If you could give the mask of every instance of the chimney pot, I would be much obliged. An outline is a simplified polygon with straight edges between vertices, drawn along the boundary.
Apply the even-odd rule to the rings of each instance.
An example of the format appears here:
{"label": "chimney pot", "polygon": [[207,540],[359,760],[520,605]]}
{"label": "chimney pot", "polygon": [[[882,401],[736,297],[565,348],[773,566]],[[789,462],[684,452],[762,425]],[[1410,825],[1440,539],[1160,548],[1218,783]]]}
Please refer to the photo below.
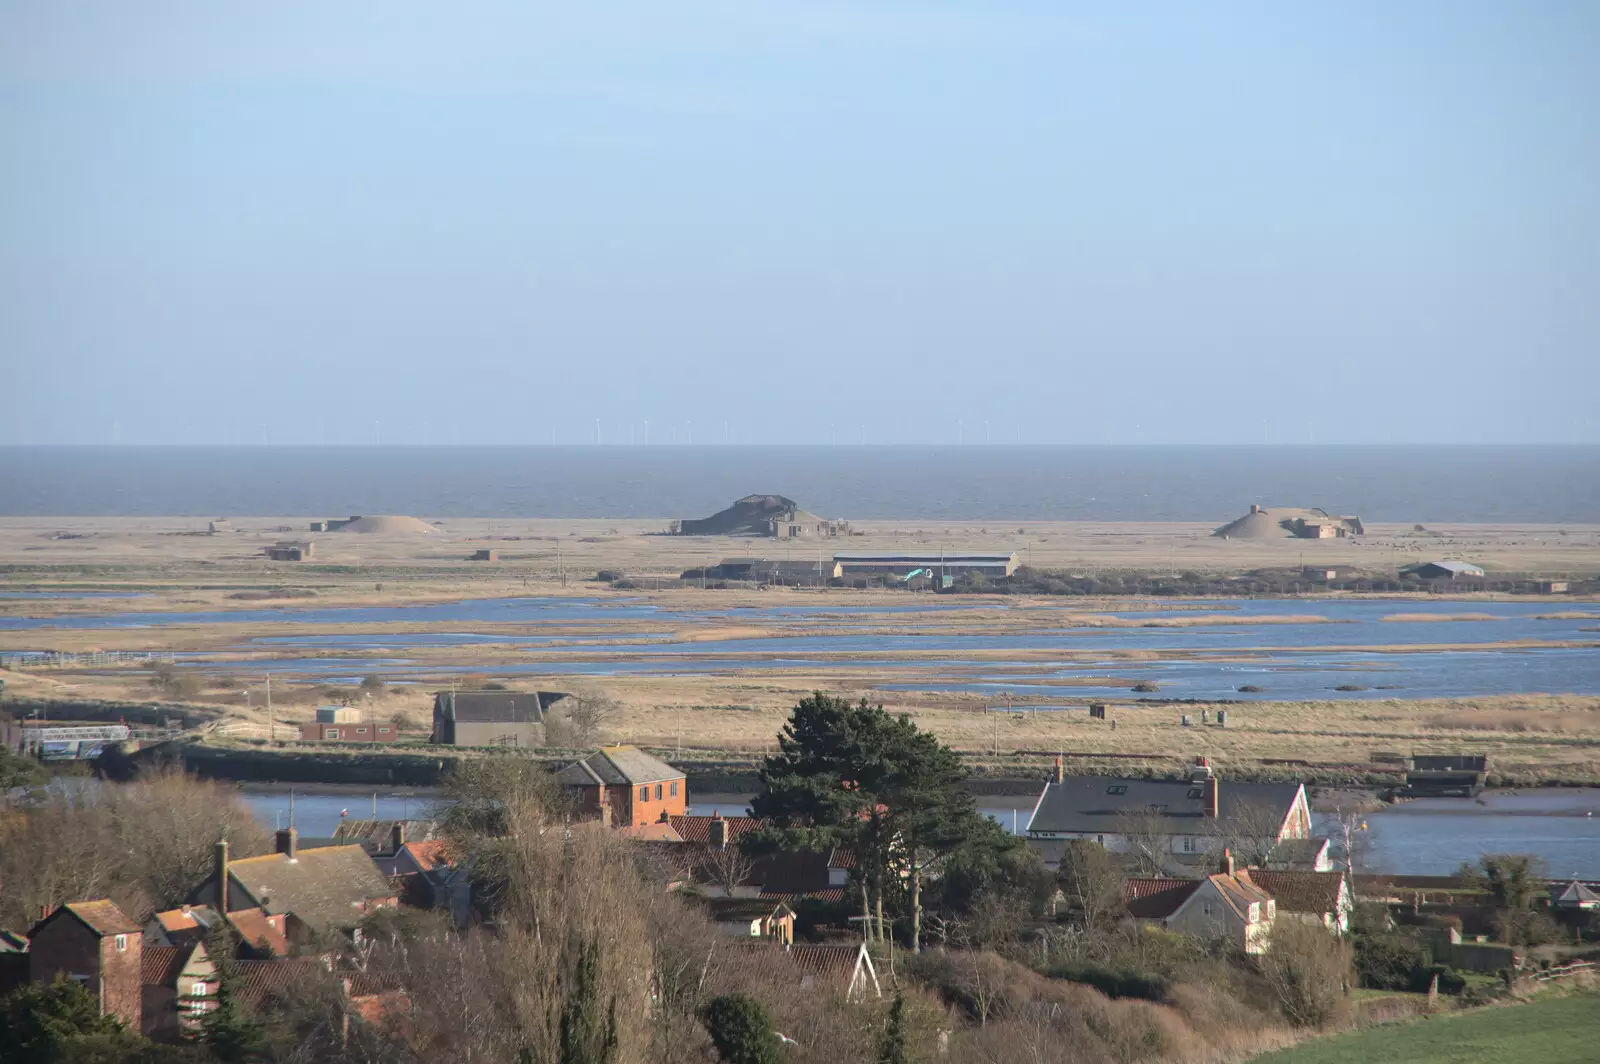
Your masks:
{"label": "chimney pot", "polygon": [[216,880],[217,912],[225,917],[229,911],[229,845],[226,839],[221,839],[216,844],[214,854],[214,873]]}

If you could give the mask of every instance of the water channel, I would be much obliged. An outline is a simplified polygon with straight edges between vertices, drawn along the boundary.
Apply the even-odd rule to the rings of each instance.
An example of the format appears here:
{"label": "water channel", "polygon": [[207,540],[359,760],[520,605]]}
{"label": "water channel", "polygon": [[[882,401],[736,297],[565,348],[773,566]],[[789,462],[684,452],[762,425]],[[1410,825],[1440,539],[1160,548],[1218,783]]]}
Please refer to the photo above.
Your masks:
{"label": "water channel", "polygon": [[[1484,853],[1531,853],[1543,861],[1550,876],[1600,879],[1600,788],[1487,792],[1479,799],[1421,799],[1396,804],[1366,816],[1364,871],[1440,875],[1453,873],[1463,863],[1473,863]],[[438,793],[427,789],[368,791],[310,786],[293,790],[295,825],[306,835],[332,836],[341,819],[425,817],[440,799]],[[288,789],[245,786],[241,792],[259,820],[270,828],[288,823],[291,793]],[[1023,795],[979,798],[979,809],[1008,829],[1024,830],[1037,796]],[[698,815],[744,815],[750,794],[696,796],[688,810]]]}

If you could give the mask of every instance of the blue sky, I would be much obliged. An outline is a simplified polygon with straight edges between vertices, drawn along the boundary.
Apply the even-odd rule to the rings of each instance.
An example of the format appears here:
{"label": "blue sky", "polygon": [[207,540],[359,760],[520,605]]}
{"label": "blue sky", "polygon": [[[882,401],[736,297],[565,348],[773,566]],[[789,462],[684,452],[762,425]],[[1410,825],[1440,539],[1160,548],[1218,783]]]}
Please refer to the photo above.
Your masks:
{"label": "blue sky", "polygon": [[773,2],[274,3],[0,1],[0,442],[355,443],[594,441],[671,442],[1521,442],[1600,441],[1590,401],[1600,377],[1600,5],[1585,1],[1121,5]]}

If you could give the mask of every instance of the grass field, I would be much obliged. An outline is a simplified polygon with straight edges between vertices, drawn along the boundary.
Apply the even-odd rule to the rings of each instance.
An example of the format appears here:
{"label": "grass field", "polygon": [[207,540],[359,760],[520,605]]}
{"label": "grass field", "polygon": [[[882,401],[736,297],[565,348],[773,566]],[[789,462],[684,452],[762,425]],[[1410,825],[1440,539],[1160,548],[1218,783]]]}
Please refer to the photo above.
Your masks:
{"label": "grass field", "polygon": [[1600,1061],[1600,994],[1586,993],[1392,1025],[1374,1027],[1360,1032],[1320,1039],[1255,1059],[1254,1064],[1493,1064],[1528,1061],[1540,1064],[1595,1064]]}

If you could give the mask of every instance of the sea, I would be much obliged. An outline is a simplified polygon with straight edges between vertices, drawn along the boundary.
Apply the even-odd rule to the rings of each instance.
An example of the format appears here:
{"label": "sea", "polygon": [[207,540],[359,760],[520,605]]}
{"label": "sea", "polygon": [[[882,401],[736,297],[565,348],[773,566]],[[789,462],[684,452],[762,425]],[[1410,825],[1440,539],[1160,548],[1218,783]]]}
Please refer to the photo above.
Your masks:
{"label": "sea", "polygon": [[1315,506],[1377,522],[1600,524],[1600,445],[1009,446],[961,446],[151,446],[0,446],[0,516],[293,516],[401,513],[429,517],[663,518],[705,516],[748,494],[781,494],[824,516],[901,521],[1189,521],[1225,523],[1250,505]]}

